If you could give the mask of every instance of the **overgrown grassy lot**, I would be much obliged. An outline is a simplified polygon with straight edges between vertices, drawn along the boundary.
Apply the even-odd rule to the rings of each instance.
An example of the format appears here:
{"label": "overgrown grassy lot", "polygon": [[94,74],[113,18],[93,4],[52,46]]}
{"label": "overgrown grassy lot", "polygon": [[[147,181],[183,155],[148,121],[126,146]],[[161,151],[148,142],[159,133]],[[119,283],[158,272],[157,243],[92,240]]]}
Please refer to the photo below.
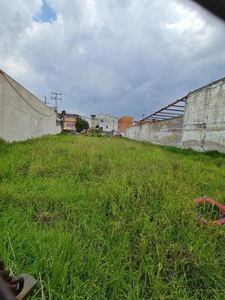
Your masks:
{"label": "overgrown grassy lot", "polygon": [[8,269],[12,270],[16,277],[23,272],[33,275],[39,282],[38,287],[32,299],[41,299],[42,285],[46,299],[225,299],[225,226],[199,226],[193,218],[196,211],[192,204],[193,199],[201,197],[205,195],[225,205],[225,157],[215,152],[205,155],[189,150],[183,150],[167,147],[161,147],[120,138],[59,135],[9,144],[0,141],[0,253]]}

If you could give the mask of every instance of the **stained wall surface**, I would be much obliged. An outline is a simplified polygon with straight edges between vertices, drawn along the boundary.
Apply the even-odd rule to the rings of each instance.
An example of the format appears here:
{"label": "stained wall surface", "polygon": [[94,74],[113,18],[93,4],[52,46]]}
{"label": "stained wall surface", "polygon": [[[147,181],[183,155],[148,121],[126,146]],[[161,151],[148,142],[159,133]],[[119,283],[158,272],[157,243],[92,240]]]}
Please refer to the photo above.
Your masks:
{"label": "stained wall surface", "polygon": [[61,126],[56,124],[56,113],[37,98],[5,73],[0,70],[0,138],[10,142],[15,141],[22,141],[30,138],[34,138],[49,134],[56,134],[61,132]]}
{"label": "stained wall surface", "polygon": [[112,117],[108,114],[106,114],[100,113],[99,116],[98,122],[96,122],[96,125],[99,125],[99,128],[103,130],[102,131],[106,132],[110,132],[116,130],[117,130],[118,126],[118,118],[116,117]]}
{"label": "stained wall surface", "polygon": [[217,150],[221,152],[225,152],[225,78],[222,79],[189,93],[188,97],[185,104],[185,109],[184,116],[154,123],[140,125],[127,128],[126,137],[136,140],[149,142],[162,145],[169,145],[184,148],[191,148],[198,151]]}
{"label": "stained wall surface", "polygon": [[181,147],[182,142],[183,126],[183,116],[179,117],[178,117],[154,123],[151,123],[142,125],[138,125],[127,128],[126,133],[126,137],[127,137],[134,140],[150,142],[155,144],[166,145]]}
{"label": "stained wall surface", "polygon": [[225,152],[225,77],[219,80],[201,88],[194,91],[190,93],[186,103],[186,110],[184,116],[184,130],[182,142],[182,148],[191,148],[198,151],[217,150],[221,152]]}

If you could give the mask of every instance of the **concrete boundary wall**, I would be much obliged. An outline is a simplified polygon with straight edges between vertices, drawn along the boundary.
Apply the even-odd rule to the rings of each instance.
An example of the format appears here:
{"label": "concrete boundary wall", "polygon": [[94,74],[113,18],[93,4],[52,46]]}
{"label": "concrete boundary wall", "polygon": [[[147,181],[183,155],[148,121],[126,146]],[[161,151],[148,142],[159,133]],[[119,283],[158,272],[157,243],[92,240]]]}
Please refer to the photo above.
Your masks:
{"label": "concrete boundary wall", "polygon": [[185,112],[184,117],[184,130],[182,142],[182,148],[191,148],[198,151],[217,150],[221,152],[225,152],[225,77],[219,80],[201,88],[194,91],[189,94],[186,104]]}
{"label": "concrete boundary wall", "polygon": [[185,109],[184,116],[154,123],[147,124],[129,127],[126,131],[126,137],[139,141],[144,141],[162,145],[167,145],[184,148],[191,148],[198,151],[217,150],[225,153],[225,77],[219,80],[189,93],[188,97],[185,104]]}
{"label": "concrete boundary wall", "polygon": [[10,142],[15,141],[22,141],[30,138],[34,138],[49,134],[56,134],[61,132],[61,126],[56,124],[56,116],[55,112],[43,103],[36,97],[19,84],[0,69],[0,138]]}
{"label": "concrete boundary wall", "polygon": [[162,145],[169,145],[179,147],[181,147],[182,143],[183,127],[183,116],[179,117],[178,117],[154,123],[152,123],[141,125],[134,126],[127,128],[126,133],[126,137],[134,140],[141,141],[151,142],[152,143]]}

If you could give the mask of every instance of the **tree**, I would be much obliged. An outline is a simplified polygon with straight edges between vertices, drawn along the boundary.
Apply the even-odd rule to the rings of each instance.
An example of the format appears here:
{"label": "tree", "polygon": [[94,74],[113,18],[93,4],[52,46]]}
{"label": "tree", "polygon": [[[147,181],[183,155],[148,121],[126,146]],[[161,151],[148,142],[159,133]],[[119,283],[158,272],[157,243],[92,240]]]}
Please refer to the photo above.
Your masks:
{"label": "tree", "polygon": [[89,124],[86,120],[81,118],[82,117],[77,117],[76,120],[76,130],[79,132],[83,130],[87,130],[89,128]]}

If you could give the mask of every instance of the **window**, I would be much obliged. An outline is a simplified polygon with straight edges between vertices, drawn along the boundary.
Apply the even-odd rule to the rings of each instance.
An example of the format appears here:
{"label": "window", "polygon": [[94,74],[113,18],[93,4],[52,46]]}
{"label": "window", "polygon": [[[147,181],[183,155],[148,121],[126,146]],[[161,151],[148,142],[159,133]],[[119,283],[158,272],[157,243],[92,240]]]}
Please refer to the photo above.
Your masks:
{"label": "window", "polygon": [[103,119],[101,119],[100,122],[103,123]]}
{"label": "window", "polygon": [[103,130],[103,127],[100,127],[101,130]]}
{"label": "window", "polygon": [[68,128],[74,127],[74,123],[72,122],[67,122],[66,125],[66,127],[70,127]]}
{"label": "window", "polygon": [[75,114],[74,114],[66,114],[66,118],[74,118],[75,120],[76,116]]}
{"label": "window", "polygon": [[106,129],[108,129],[108,126],[106,126]]}

